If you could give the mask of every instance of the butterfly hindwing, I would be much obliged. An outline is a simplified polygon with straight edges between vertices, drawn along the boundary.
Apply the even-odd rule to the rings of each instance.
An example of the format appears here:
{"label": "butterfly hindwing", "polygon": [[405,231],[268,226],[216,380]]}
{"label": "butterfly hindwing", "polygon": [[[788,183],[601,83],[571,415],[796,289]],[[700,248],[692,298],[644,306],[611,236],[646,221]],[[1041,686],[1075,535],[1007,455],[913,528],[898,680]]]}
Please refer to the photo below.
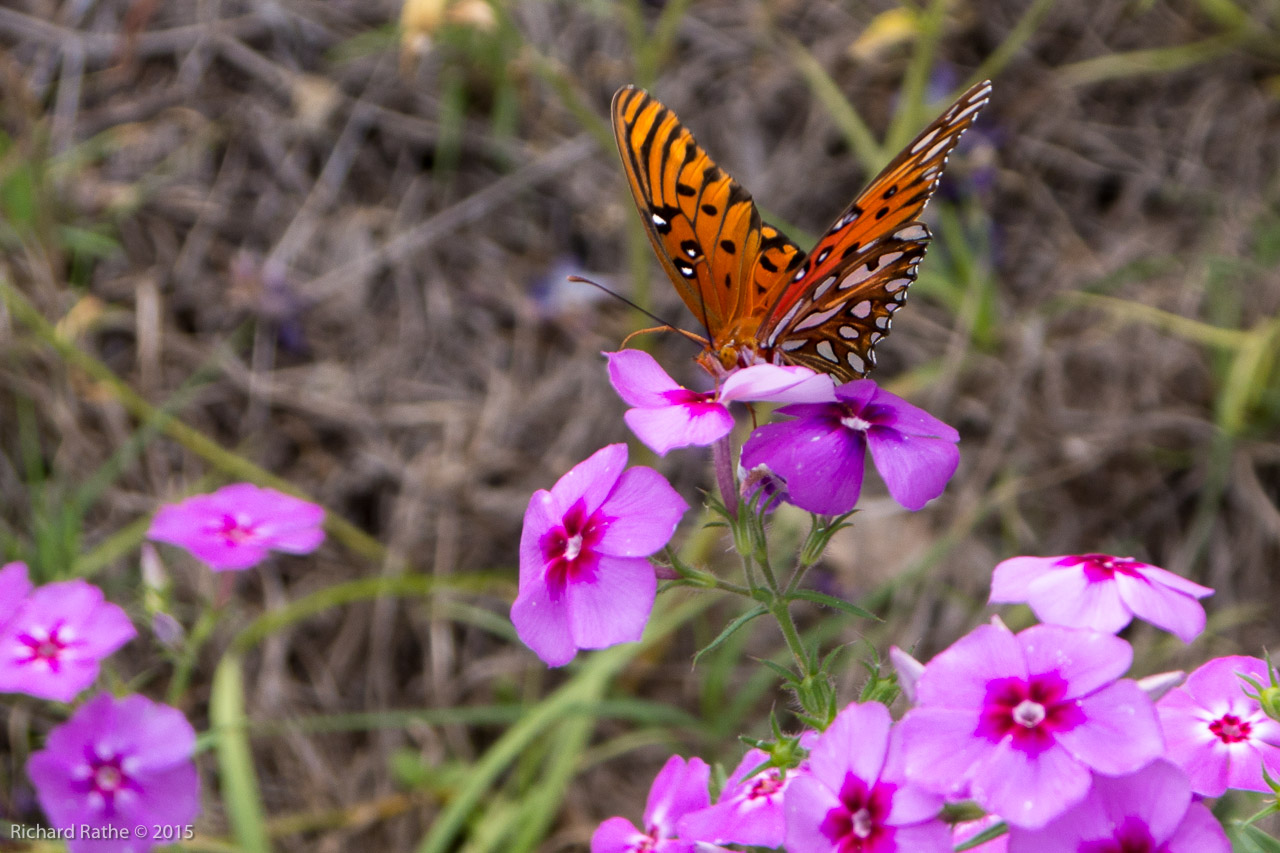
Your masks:
{"label": "butterfly hindwing", "polygon": [[743,285],[746,273],[754,267],[763,238],[759,213],[748,192],[715,164],[671,110],[640,89],[628,86],[617,91],[611,109],[615,136],[634,198],[657,256],[685,304],[705,326],[710,340],[718,340],[726,325],[753,309],[751,290]]}
{"label": "butterfly hindwing", "polygon": [[983,82],[969,89],[909,144],[837,218],[783,289],[762,323],[758,335],[761,346],[781,352],[786,361],[805,365],[846,380],[865,375],[875,363],[873,345],[888,332],[892,313],[901,305],[930,237],[928,229],[917,220],[935,190],[950,152],[990,97],[990,82]]}

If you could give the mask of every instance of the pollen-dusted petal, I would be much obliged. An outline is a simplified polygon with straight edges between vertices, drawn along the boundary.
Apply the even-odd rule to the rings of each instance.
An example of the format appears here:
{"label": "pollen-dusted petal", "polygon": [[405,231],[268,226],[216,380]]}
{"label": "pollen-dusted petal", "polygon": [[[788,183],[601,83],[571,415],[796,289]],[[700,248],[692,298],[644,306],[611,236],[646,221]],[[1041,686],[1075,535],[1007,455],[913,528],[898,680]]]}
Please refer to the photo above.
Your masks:
{"label": "pollen-dusted petal", "polygon": [[580,649],[599,649],[625,642],[634,642],[640,639],[651,612],[656,592],[656,577],[653,567],[645,558],[601,556],[598,569],[588,578],[569,584],[566,591],[569,625],[573,643]]}
{"label": "pollen-dusted petal", "polygon": [[607,527],[595,547],[602,554],[630,557],[647,557],[660,549],[669,542],[680,520],[688,508],[688,504],[660,473],[652,469],[642,466],[629,469],[620,477],[614,490],[599,510],[600,515],[610,518]]}
{"label": "pollen-dusted petal", "polygon": [[[786,481],[790,502],[797,507],[819,514],[839,514],[852,510],[859,496],[864,472],[865,441],[861,433],[840,427],[829,419],[802,418],[797,420],[764,425],[754,431],[742,449],[742,465],[749,469],[763,464]],[[809,408],[807,403],[787,409]]]}
{"label": "pollen-dusted petal", "polygon": [[551,599],[548,587],[541,582],[522,587],[511,608],[510,617],[520,640],[538,655],[548,666],[557,667],[568,663],[576,654],[577,648],[574,644],[569,611],[561,601]]}
{"label": "pollen-dusted petal", "polygon": [[662,407],[669,404],[664,393],[682,388],[659,364],[649,353],[634,349],[626,349],[621,351],[603,353],[608,360],[608,371],[611,383],[622,399],[631,406],[646,408]]}
{"label": "pollen-dusted petal", "polygon": [[1060,747],[1054,746],[1034,754],[1017,748],[1011,739],[1005,738],[975,767],[972,779],[971,796],[985,808],[1000,815],[1011,825],[1034,828],[1042,826],[1082,799],[1089,790],[1091,775],[1088,769]]}
{"label": "pollen-dusted petal", "polygon": [[1132,647],[1125,641],[1113,635],[1097,631],[1053,625],[1035,625],[1019,633],[1016,638],[1024,653],[1028,672],[1032,675],[1053,673],[1067,682],[1065,697],[1069,699],[1084,696],[1116,680],[1128,671],[1133,656]]}
{"label": "pollen-dusted petal", "polygon": [[1123,679],[1081,698],[1079,706],[1085,718],[1084,724],[1057,732],[1057,739],[1076,759],[1100,773],[1115,775],[1133,772],[1163,754],[1165,746],[1154,705],[1133,680]]}
{"label": "pollen-dusted petal", "polygon": [[959,450],[952,441],[939,438],[917,436],[878,426],[872,426],[867,432],[867,440],[874,463],[894,500],[907,509],[918,510],[942,492],[959,465]]}
{"label": "pollen-dusted petal", "polygon": [[647,446],[661,457],[672,449],[689,446],[708,446],[728,434],[733,429],[734,419],[727,409],[719,403],[695,402],[667,406],[663,408],[633,408],[624,413],[624,420],[633,433]]}
{"label": "pollen-dusted petal", "polygon": [[628,454],[626,444],[617,443],[605,446],[566,472],[550,490],[555,502],[555,514],[562,516],[581,499],[588,515],[593,514],[601,505],[613,489],[626,466]]}

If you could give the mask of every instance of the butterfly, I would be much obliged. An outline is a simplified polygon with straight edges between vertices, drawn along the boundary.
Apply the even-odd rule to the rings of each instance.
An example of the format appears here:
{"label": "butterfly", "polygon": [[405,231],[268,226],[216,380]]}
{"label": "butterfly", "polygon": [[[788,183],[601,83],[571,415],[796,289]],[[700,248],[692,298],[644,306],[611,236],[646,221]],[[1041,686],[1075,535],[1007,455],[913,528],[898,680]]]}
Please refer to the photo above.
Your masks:
{"label": "butterfly", "polygon": [[802,365],[844,381],[864,376],[875,364],[874,346],[889,331],[893,313],[901,307],[931,235],[918,218],[937,186],[949,154],[990,97],[991,85],[985,80],[966,91],[885,167],[828,228],[813,250],[807,254],[776,228],[763,222],[750,194],[710,158],[671,110],[640,88],[625,86],[615,94],[612,104],[613,129],[632,193],[653,247],[676,290],[707,331],[707,338],[687,333],[706,346],[696,360],[715,377],[755,363]]}

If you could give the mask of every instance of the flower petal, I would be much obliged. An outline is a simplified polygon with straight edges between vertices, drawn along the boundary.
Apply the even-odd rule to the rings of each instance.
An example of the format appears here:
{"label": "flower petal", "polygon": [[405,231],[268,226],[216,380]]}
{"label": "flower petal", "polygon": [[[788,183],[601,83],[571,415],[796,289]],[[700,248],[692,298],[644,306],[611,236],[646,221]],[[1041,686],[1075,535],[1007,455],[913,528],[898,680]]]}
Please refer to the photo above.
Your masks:
{"label": "flower petal", "polygon": [[669,405],[664,392],[680,390],[681,386],[669,375],[649,353],[634,349],[625,349],[620,351],[603,353],[608,360],[608,372],[611,383],[622,399],[631,406],[646,408],[655,408]]}
{"label": "flower petal", "polygon": [[1018,556],[1000,562],[993,570],[989,603],[1025,603],[1028,598],[1031,583],[1039,578],[1053,567],[1057,558],[1047,558],[1028,556]]}
{"label": "flower petal", "polygon": [[796,853],[812,853],[816,851],[836,851],[836,844],[821,830],[826,816],[832,810],[844,808],[835,793],[824,784],[811,776],[802,775],[790,783],[784,799],[784,809],[786,833],[785,848]]}
{"label": "flower petal", "polygon": [[571,635],[577,648],[599,649],[625,642],[634,642],[640,639],[651,612],[656,592],[656,576],[653,568],[645,558],[602,556],[592,580],[579,579],[568,586],[566,591]]}
{"label": "flower petal", "polygon": [[1036,625],[1019,633],[1016,638],[1025,655],[1028,672],[1032,675],[1055,673],[1068,682],[1065,698],[1070,699],[1081,697],[1115,681],[1127,672],[1132,660],[1132,648],[1125,640],[1103,632],[1052,625]]}
{"label": "flower petal", "polygon": [[581,499],[587,513],[594,513],[610,494],[626,466],[628,453],[626,445],[618,443],[605,446],[572,468],[559,479],[550,491],[555,503],[554,516],[561,517]]}
{"label": "flower petal", "polygon": [[1078,760],[1100,773],[1111,775],[1127,774],[1136,771],[1164,753],[1165,745],[1154,707],[1150,700],[1133,681],[1124,678],[1079,700],[1079,706],[1087,719],[1082,725],[1057,732],[1057,741]]}
{"label": "flower petal", "polygon": [[1077,628],[1086,628],[1113,634],[1118,632],[1132,621],[1132,613],[1122,600],[1115,577],[1092,581],[1082,566],[1053,568],[1032,582],[1027,602],[1038,618],[1044,623]]}
{"label": "flower petal", "polygon": [[959,450],[951,440],[911,435],[891,428],[872,426],[867,432],[867,440],[875,466],[895,501],[909,510],[919,510],[929,501],[940,495],[959,465]]}
{"label": "flower petal", "polygon": [[1034,754],[1029,753],[1014,746],[1011,738],[1004,738],[975,769],[970,794],[985,809],[999,814],[1011,825],[1034,828],[1044,825],[1083,799],[1090,787],[1091,774],[1064,749],[1054,746]]}
{"label": "flower petal", "polygon": [[620,477],[614,490],[600,507],[600,513],[610,518],[607,528],[595,547],[599,553],[627,557],[644,557],[653,554],[669,542],[679,522],[688,508],[688,504],[658,471],[640,466],[628,470]]}
{"label": "flower petal", "polygon": [[697,402],[671,405],[661,408],[633,408],[624,413],[624,420],[633,433],[647,446],[661,456],[676,448],[690,446],[708,446],[728,434],[733,428],[734,420],[728,409],[718,403]]}
{"label": "flower petal", "polygon": [[865,443],[862,433],[831,425],[831,420],[802,418],[798,420],[761,426],[752,433],[742,450],[742,465],[749,470],[763,464],[786,480],[790,503],[811,512],[832,515],[852,510],[859,496],[863,475]]}
{"label": "flower petal", "polygon": [[1190,643],[1204,630],[1206,618],[1204,608],[1197,599],[1161,584],[1151,582],[1148,576],[1134,578],[1118,572],[1115,578],[1117,594],[1137,617],[1173,634],[1186,643]]}
{"label": "flower petal", "polygon": [[538,655],[548,666],[557,667],[566,664],[573,659],[577,651],[571,630],[569,610],[564,598],[552,599],[548,587],[542,583],[535,583],[521,589],[511,608],[510,617],[521,641]]}
{"label": "flower petal", "polygon": [[647,799],[644,817],[646,828],[655,831],[655,836],[661,838],[674,836],[676,824],[681,817],[694,811],[706,808],[710,803],[709,787],[710,767],[701,758],[693,757],[686,762],[681,756],[673,755],[656,776]]}
{"label": "flower petal", "polygon": [[826,403],[835,401],[834,385],[829,375],[816,373],[807,367],[758,364],[737,370],[725,379],[719,390],[718,399],[726,404],[732,401],[767,401],[783,403]]}

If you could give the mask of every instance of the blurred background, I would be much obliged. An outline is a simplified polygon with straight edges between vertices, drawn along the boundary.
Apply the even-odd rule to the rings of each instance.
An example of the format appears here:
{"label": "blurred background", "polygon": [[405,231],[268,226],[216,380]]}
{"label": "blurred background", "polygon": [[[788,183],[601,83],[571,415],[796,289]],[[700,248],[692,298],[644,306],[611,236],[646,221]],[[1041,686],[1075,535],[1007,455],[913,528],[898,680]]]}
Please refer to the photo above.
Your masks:
{"label": "blurred background", "polygon": [[[990,76],[994,97],[958,150],[925,217],[936,237],[873,378],[960,429],[962,466],[944,496],[916,515],[899,509],[876,479],[810,582],[873,609],[884,622],[859,621],[816,608],[797,613],[811,638],[846,647],[842,697],[852,701],[867,674],[858,662],[897,643],[926,659],[985,618],[990,568],[1009,555],[1102,552],[1138,557],[1214,587],[1208,632],[1192,646],[1134,627],[1138,675],[1276,646],[1280,554],[1280,5],[1272,0],[932,0],[928,2],[408,0],[9,0],[0,22],[0,557],[30,561],[35,580],[87,575],[150,630],[116,656],[130,688],[170,697],[205,733],[213,670],[229,647],[239,650],[253,764],[238,777],[201,753],[204,811],[191,849],[244,850],[243,821],[259,820],[278,850],[581,850],[599,820],[617,813],[638,821],[652,775],[673,750],[735,765],[739,733],[767,737],[770,711],[793,725],[775,677],[752,660],[786,654],[778,635],[762,623],[691,665],[692,656],[746,606],[680,592],[658,598],[661,628],[646,645],[548,672],[509,628],[521,518],[530,495],[605,443],[629,440],[600,355],[649,320],[566,274],[587,275],[679,326],[697,328],[651,256],[607,124],[611,94],[626,83],[649,87],[754,196],[766,216],[806,248],[876,172],[965,85]],[[322,550],[221,581],[178,551],[161,551],[167,595],[144,597],[137,548],[156,504],[267,472],[330,509],[330,541]],[[21,820],[40,819],[21,768],[33,741],[58,719],[34,701],[6,708],[0,813]],[[711,485],[708,453],[684,449],[659,460],[633,442],[632,461],[660,468],[696,508]],[[730,553],[692,511],[678,537],[688,560],[731,572]],[[679,380],[696,383],[695,346],[672,334],[642,340]],[[808,521],[784,511],[774,521],[775,541],[796,541]],[[259,807],[239,814],[230,793],[248,784]],[[174,691],[172,659],[189,663],[189,681]],[[198,618],[222,594],[217,620]]]}

